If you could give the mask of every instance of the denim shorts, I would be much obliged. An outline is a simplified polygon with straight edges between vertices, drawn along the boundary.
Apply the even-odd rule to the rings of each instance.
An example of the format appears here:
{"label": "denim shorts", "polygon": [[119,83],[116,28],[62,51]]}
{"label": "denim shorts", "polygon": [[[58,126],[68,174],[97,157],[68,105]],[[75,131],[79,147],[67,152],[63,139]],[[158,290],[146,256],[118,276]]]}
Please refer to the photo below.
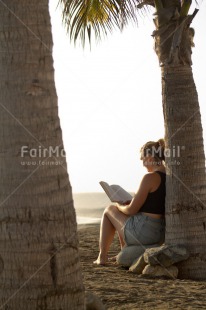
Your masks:
{"label": "denim shorts", "polygon": [[126,245],[139,245],[141,244],[146,245],[150,245],[158,243],[162,243],[164,242],[165,230],[165,222],[164,218],[156,219],[153,218],[149,216],[147,216],[141,213],[137,213],[136,215],[129,217],[125,224],[123,228],[124,232],[124,238]]}

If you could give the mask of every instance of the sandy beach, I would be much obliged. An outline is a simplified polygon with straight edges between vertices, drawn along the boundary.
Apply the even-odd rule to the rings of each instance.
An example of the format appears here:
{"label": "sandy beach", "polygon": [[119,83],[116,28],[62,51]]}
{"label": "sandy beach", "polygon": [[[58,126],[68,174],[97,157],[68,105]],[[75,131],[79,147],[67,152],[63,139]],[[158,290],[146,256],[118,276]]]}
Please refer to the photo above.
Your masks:
{"label": "sandy beach", "polygon": [[[206,309],[206,282],[200,282],[189,280],[181,280],[155,279],[137,275],[112,263],[105,267],[92,265],[93,260],[97,259],[98,250],[99,224],[78,225],[80,252],[80,257],[84,281],[85,289],[98,295],[107,309],[178,309]],[[119,248],[117,236],[109,254],[112,256],[118,253]]]}

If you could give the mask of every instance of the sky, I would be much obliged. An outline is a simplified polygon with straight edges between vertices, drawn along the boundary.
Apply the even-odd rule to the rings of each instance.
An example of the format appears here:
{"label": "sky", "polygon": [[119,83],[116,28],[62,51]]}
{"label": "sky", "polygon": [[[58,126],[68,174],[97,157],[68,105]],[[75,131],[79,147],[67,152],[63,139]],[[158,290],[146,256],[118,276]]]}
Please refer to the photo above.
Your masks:
{"label": "sky", "polygon": [[[50,0],[50,10],[54,45],[53,52],[55,72],[55,80],[58,97],[59,113],[63,135],[64,146],[67,156],[68,171],[74,193],[85,192],[98,192],[102,191],[98,181],[104,180],[110,184],[118,184],[128,190],[133,192],[137,190],[140,181],[145,171],[140,160],[139,150],[145,142],[158,139],[164,137],[164,125],[162,109],[161,86],[161,75],[157,57],[153,48],[153,40],[151,36],[154,29],[152,13],[144,17],[140,17],[138,26],[130,25],[125,28],[123,32],[115,31],[97,44],[93,44],[91,50],[89,48],[83,49],[80,44],[75,47],[71,42],[62,23],[60,7],[56,9],[56,0]],[[199,11],[192,24],[195,29],[195,47],[193,51],[193,72],[198,93],[202,119],[204,139],[206,142],[206,86],[205,82],[206,68],[206,0],[199,7]]]}

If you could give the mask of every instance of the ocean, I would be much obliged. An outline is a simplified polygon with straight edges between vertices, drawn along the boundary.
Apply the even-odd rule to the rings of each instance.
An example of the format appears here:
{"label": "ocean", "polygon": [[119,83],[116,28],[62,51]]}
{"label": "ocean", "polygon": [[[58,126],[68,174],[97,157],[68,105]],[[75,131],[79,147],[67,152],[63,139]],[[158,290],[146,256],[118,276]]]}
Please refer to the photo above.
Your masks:
{"label": "ocean", "polygon": [[105,193],[99,193],[93,192],[95,193],[90,192],[92,193],[74,193],[73,196],[74,202],[74,206],[76,211],[77,219],[77,223],[80,224],[99,223],[101,219],[103,211],[111,202],[108,198]]}

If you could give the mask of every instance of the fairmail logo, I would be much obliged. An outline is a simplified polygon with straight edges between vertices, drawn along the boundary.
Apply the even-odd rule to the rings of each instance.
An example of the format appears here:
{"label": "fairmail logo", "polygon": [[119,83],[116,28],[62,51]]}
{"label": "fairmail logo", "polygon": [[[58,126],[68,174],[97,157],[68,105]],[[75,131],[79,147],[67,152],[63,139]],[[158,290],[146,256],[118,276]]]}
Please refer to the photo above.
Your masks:
{"label": "fairmail logo", "polygon": [[66,154],[64,149],[58,146],[55,147],[51,146],[47,147],[49,148],[45,148],[41,146],[40,146],[37,148],[30,148],[27,146],[22,146],[21,149],[21,157],[24,158],[25,156],[29,156],[31,158],[42,158],[57,157],[66,157]]}

